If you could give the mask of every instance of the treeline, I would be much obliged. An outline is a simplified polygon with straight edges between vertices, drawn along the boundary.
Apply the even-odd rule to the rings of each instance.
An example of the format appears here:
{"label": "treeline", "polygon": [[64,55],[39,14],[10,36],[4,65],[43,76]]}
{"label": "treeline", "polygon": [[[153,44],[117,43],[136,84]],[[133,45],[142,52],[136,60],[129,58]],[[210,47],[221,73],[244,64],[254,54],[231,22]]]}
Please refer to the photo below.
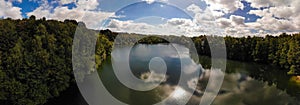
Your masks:
{"label": "treeline", "polygon": [[[278,36],[272,36],[268,35],[265,37],[245,37],[239,38],[227,36],[224,38],[226,46],[227,56],[228,59],[250,62],[255,62],[259,63],[276,65],[284,70],[288,70],[289,75],[290,74],[296,74],[294,75],[300,74],[300,33],[296,34],[293,34],[289,35],[285,33],[282,34]],[[194,37],[193,40],[195,44],[197,50],[200,55],[203,55],[210,56],[210,52],[209,43],[206,37],[208,36],[200,36],[198,37]]]}
{"label": "treeline", "polygon": [[[300,74],[300,33],[296,34],[290,34],[282,33],[281,35],[275,36],[267,35],[264,37],[255,37],[257,36],[252,37],[248,36],[249,37],[239,37],[241,38],[226,36],[227,37],[211,36],[207,36],[203,35],[196,37],[192,37],[193,42],[199,55],[211,56],[211,52],[210,47],[218,47],[218,44],[222,44],[219,39],[224,39],[226,46],[227,58],[233,60],[243,61],[248,62],[253,62],[265,64],[269,64],[277,66],[286,71],[290,74],[294,74],[295,75]],[[136,44],[135,42],[145,44],[149,44],[168,43],[171,41],[184,45],[187,47],[191,47],[188,38],[181,36],[182,37],[174,36],[160,36],[152,35],[149,37],[145,37],[144,35],[132,34],[126,34],[122,33],[120,37],[121,40],[117,40],[115,44],[128,45]],[[106,36],[112,36],[111,40],[112,39],[116,38],[117,34],[112,32],[108,30],[102,30],[102,32],[107,33]]]}
{"label": "treeline", "polygon": [[[37,20],[32,16],[28,19],[17,20],[7,19],[1,19],[0,22],[0,105],[37,105],[46,103],[48,99],[59,96],[61,92],[67,89],[70,85],[75,83],[72,68],[72,47],[74,34],[78,25],[78,22],[71,20],[66,20],[62,22],[54,20],[46,20],[45,18]],[[107,37],[81,26],[82,34],[88,37],[92,35],[98,36],[96,56],[97,65],[101,65],[101,60],[105,59],[110,53],[111,43]]]}

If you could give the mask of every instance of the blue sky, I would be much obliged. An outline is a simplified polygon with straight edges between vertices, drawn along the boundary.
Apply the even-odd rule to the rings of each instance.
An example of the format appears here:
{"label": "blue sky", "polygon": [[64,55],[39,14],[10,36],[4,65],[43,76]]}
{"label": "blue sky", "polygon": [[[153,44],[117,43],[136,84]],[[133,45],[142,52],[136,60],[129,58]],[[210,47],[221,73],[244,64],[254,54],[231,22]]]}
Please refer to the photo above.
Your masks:
{"label": "blue sky", "polygon": [[145,2],[140,2],[132,4],[131,4],[115,12],[116,15],[119,16],[125,16],[118,19],[123,20],[133,20],[137,19],[141,17],[146,17],[153,16],[162,17],[167,19],[176,18],[182,18],[191,19],[193,18],[180,9],[174,6],[170,5],[164,3],[156,2],[149,4]]}
{"label": "blue sky", "polygon": [[232,15],[236,15],[245,17],[245,19],[246,17],[245,22],[255,22],[258,18],[262,18],[254,14],[249,14],[248,12],[251,10],[258,10],[255,8],[251,7],[249,2],[243,1],[242,2],[245,7],[243,9],[239,9],[233,12],[234,13],[229,13],[223,16],[227,18],[228,18]]}
{"label": "blue sky", "polygon": [[[66,19],[73,19],[85,22],[89,28],[99,28],[104,20],[110,19],[107,27],[114,26],[110,29],[117,31],[131,30],[133,32],[142,29],[148,29],[152,27],[172,27],[175,29],[182,29],[181,32],[192,34],[190,31],[200,31],[206,32],[207,26],[213,26],[206,24],[210,21],[214,21],[215,26],[210,29],[217,28],[222,29],[221,33],[234,36],[252,35],[275,34],[283,32],[294,33],[299,31],[300,18],[299,14],[300,10],[299,1],[291,0],[266,0],[262,2],[259,0],[227,0],[227,2],[215,0],[87,0],[46,0],[42,1],[36,0],[0,0],[0,17],[5,18],[9,17],[12,18],[26,18],[31,15],[36,15],[37,18],[45,17],[49,19],[63,20]],[[198,32],[193,34],[201,34]]]}

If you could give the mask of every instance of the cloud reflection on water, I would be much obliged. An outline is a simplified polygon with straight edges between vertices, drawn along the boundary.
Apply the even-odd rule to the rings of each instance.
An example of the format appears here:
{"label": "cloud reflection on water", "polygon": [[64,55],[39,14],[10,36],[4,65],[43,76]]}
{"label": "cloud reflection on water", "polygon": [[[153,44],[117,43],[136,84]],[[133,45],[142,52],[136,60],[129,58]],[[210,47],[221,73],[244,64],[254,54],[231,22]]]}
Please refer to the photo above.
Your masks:
{"label": "cloud reflection on water", "polygon": [[[213,105],[285,105],[289,104],[294,103],[295,100],[291,97],[284,91],[277,89],[275,85],[270,86],[266,83],[259,81],[256,80],[248,76],[243,76],[239,73],[234,73],[230,74],[226,74],[220,91],[212,104]],[[202,74],[206,76],[202,76],[199,78],[194,78],[188,81],[187,82],[189,88],[182,87],[181,86],[177,86],[166,84],[162,84],[158,87],[159,93],[156,93],[163,99],[167,97],[171,97],[170,100],[166,101],[165,104],[169,105],[173,104],[174,100],[180,101],[181,98],[185,98],[184,96],[187,94],[194,94],[192,98],[190,100],[188,104],[198,104],[201,100],[204,91],[206,87],[209,76],[208,73],[204,73]],[[190,88],[193,89],[196,85],[196,92],[194,93],[189,92]],[[210,70],[207,70],[204,72],[210,72]],[[242,81],[241,80],[240,82],[241,78],[245,78]],[[197,86],[196,82],[198,82]],[[174,88],[178,88],[177,90]]]}
{"label": "cloud reflection on water", "polygon": [[[115,53],[132,53],[130,57],[132,58],[131,60],[133,69],[133,73],[138,72],[138,77],[148,84],[148,86],[155,85],[159,86],[152,91],[147,92],[152,95],[141,95],[144,96],[152,96],[149,98],[153,98],[158,102],[167,98],[167,97],[171,97],[163,104],[170,105],[179,104],[186,99],[185,95],[193,94],[192,98],[188,99],[189,100],[188,105],[192,105],[199,104],[200,101],[206,102],[207,100],[202,97],[207,86],[209,78],[213,75],[217,77],[224,74],[223,72],[215,72],[219,70],[204,70],[201,65],[194,62],[188,54],[188,49],[183,49],[186,48],[176,45],[174,47],[178,50],[177,54],[173,46],[165,45],[154,45],[150,46],[144,45],[138,45],[130,52],[129,49],[120,49]],[[232,73],[225,74],[224,80],[221,89],[212,104],[215,105],[286,105],[292,103],[293,105],[295,100],[291,97],[284,91],[277,89],[275,85],[269,85],[265,82],[260,81],[256,80],[245,74],[239,69]],[[148,61],[153,57],[158,57],[156,56],[160,56],[166,63],[168,70],[166,74],[163,74],[160,72],[147,71],[148,68],[144,68],[148,65]],[[180,73],[179,68],[182,68],[184,78],[182,78],[185,84],[176,84],[175,80],[179,78],[177,73]],[[140,92],[138,96],[135,92],[130,91],[129,93],[134,102],[141,97]],[[214,92],[212,88],[214,88],[216,84],[212,84],[205,93],[209,95],[208,97],[213,96]],[[201,75],[192,75],[196,72],[200,72]],[[181,60],[182,65],[178,64],[177,60]],[[147,78],[152,73],[152,78]],[[123,56],[116,56],[121,58]],[[234,69],[233,67],[228,69]],[[196,91],[194,92],[194,88]]]}

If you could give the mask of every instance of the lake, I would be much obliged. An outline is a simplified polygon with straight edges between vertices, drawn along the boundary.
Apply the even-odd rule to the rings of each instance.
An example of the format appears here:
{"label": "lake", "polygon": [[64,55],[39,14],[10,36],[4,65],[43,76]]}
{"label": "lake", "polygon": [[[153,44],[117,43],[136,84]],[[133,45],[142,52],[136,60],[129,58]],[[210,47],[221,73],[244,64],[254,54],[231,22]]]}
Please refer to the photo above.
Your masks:
{"label": "lake", "polygon": [[[105,87],[112,96],[125,103],[132,105],[151,105],[164,100],[161,104],[172,105],[181,104],[187,102],[188,105],[194,105],[199,104],[200,101],[207,101],[203,96],[211,74],[211,58],[204,56],[199,56],[199,63],[196,63],[189,55],[189,50],[183,46],[166,44],[147,45],[143,44],[138,44],[131,48],[127,47],[117,48],[112,52],[112,60],[110,59],[105,60],[102,67],[98,71],[99,76]],[[300,83],[294,79],[295,77],[287,75],[285,70],[281,70],[274,66],[242,62],[227,60],[227,65],[223,83],[214,100],[211,105],[296,105],[300,104]],[[141,85],[142,88],[148,88],[154,86],[158,87],[148,91],[138,91],[127,87],[118,80],[113,69],[112,63],[121,63],[128,63],[134,76],[144,81],[145,85]],[[49,100],[48,105],[64,105],[68,104],[77,105],[87,105],[75,84],[73,85],[59,97]],[[129,55],[129,61],[124,60],[121,58],[127,55]],[[165,65],[167,72],[161,71],[159,67],[164,67]]]}

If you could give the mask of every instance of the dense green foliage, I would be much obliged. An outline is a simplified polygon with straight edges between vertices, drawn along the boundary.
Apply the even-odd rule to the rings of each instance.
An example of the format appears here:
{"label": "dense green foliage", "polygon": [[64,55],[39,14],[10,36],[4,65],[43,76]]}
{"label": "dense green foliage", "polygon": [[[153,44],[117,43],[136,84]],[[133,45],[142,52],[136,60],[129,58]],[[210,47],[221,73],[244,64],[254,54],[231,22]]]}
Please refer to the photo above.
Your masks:
{"label": "dense green foliage", "polygon": [[[223,39],[225,39],[227,54],[227,58],[230,59],[234,60],[250,62],[254,62],[266,64],[270,64],[275,65],[280,67],[284,70],[290,70],[288,74],[300,74],[300,34],[298,34],[288,35],[284,33],[279,36],[271,36],[267,35],[266,37],[247,37],[237,38],[228,36]],[[193,38],[194,42],[199,54],[201,55],[205,55],[210,56],[209,47],[209,45],[206,36],[198,36],[200,37],[195,37]]]}
{"label": "dense green foliage", "polygon": [[[87,38],[93,38],[92,35],[97,36],[97,44],[95,50],[95,55],[89,56],[96,58],[96,67],[99,67],[104,59],[110,54],[113,42],[114,42],[118,34],[107,30],[101,30],[99,35],[98,31],[87,29],[85,26],[77,28],[79,23],[73,20],[65,20],[63,23],[55,20],[46,20],[45,18],[37,20],[33,16],[28,19],[17,20],[5,19],[0,20],[0,104],[31,105],[43,104],[50,98],[56,97],[63,91],[68,88],[70,84],[74,83],[74,79],[72,71],[72,51],[73,39],[76,28]],[[291,74],[300,74],[300,34],[289,35],[283,34],[276,37],[272,36],[260,37],[245,37],[241,38],[225,37],[225,39],[227,50],[227,57],[230,59],[242,61],[263,63],[276,65],[286,70],[290,70]],[[122,40],[116,40],[116,44],[127,45],[136,44],[135,42],[147,44],[167,43],[174,41],[190,47],[188,38],[184,37],[169,36],[151,37],[144,37],[141,41],[141,35],[123,33],[127,35],[120,36]],[[210,52],[209,41],[207,41],[207,36],[192,37],[199,55],[205,55],[210,56]],[[84,63],[75,65],[84,69],[88,66],[90,66],[89,63]],[[84,52],[85,48],[77,50]],[[74,42],[78,44],[83,42]]]}
{"label": "dense green foliage", "polygon": [[[71,20],[65,20],[63,23],[55,20],[50,20],[46,21],[45,19],[36,20],[34,16],[33,16],[28,19],[18,20],[5,19],[0,21],[0,97],[0,105],[34,105],[46,103],[47,99],[58,96],[63,91],[68,88],[70,84],[75,82],[72,71],[72,50],[73,38],[78,22]],[[100,65],[102,60],[109,54],[109,49],[111,48],[111,44],[105,36],[97,34],[99,37],[97,43],[97,64]]]}

